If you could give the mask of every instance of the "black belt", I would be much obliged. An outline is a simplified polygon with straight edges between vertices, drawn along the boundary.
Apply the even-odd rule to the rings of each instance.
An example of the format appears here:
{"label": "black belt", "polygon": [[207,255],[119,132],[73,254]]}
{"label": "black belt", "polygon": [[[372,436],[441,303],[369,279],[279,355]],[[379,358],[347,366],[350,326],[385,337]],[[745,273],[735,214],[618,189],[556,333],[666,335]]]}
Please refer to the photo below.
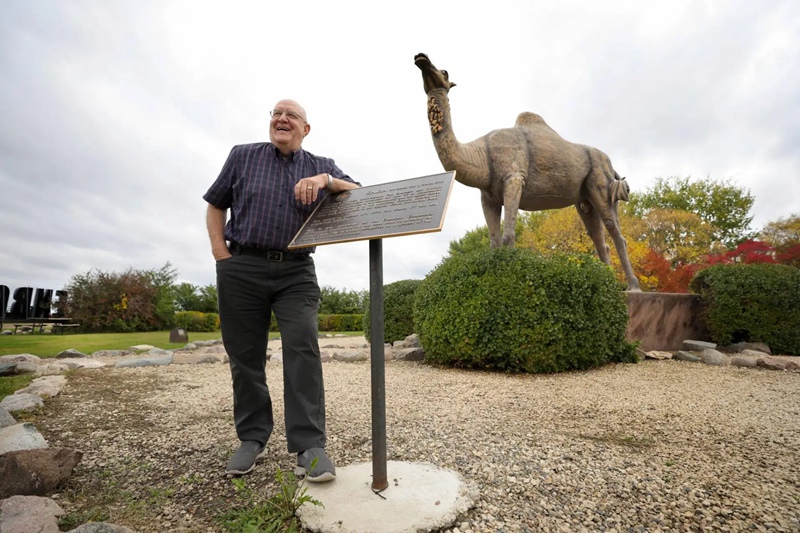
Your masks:
{"label": "black belt", "polygon": [[270,250],[256,247],[244,246],[234,242],[230,242],[229,249],[233,255],[248,255],[257,257],[274,262],[280,262],[294,260],[302,260],[308,258],[309,253],[296,253],[286,252],[279,250]]}

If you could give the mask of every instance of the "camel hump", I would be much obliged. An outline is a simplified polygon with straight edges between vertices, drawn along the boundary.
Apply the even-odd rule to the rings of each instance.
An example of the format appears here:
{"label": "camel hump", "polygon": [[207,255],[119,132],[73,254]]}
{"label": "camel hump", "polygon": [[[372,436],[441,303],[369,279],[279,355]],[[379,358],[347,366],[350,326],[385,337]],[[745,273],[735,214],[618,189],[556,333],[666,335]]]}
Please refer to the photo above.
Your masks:
{"label": "camel hump", "polygon": [[515,127],[523,127],[537,125],[547,125],[543,118],[539,115],[535,113],[529,112],[523,112],[518,115],[515,123]]}

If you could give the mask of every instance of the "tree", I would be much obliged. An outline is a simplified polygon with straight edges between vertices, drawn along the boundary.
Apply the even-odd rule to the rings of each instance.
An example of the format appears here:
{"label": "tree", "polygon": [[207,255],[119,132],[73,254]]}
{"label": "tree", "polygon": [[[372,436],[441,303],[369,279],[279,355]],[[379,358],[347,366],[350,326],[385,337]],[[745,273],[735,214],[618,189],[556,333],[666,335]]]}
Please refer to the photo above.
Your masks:
{"label": "tree", "polygon": [[624,216],[628,223],[624,226],[626,233],[632,236],[633,240],[643,242],[656,254],[661,256],[673,266],[694,262],[701,258],[712,250],[713,228],[696,214],[681,210],[658,208],[651,208],[642,217],[630,216],[627,211]]}
{"label": "tree", "polygon": [[175,301],[175,305],[178,311],[196,311],[200,304],[200,299],[197,293],[197,287],[193,284],[184,282],[174,287]]}
{"label": "tree", "polygon": [[218,313],[218,297],[217,288],[215,284],[210,284],[198,289],[199,295],[199,304],[196,310],[205,313]]}
{"label": "tree", "polygon": [[580,218],[575,209],[564,209],[541,211],[528,218],[521,234],[517,239],[520,247],[527,248],[546,254],[557,253],[584,253],[591,254],[595,253],[595,249]]}
{"label": "tree", "polygon": [[[464,254],[479,250],[484,250],[489,249],[490,245],[488,227],[484,225],[475,228],[467,232],[462,238],[450,242],[448,257],[458,254]],[[526,217],[529,217],[535,213],[521,213],[516,222],[515,237],[517,241],[520,237],[526,224]]]}
{"label": "tree", "polygon": [[800,214],[794,214],[786,218],[780,218],[776,221],[769,222],[762,230],[759,235],[759,239],[769,244],[779,253],[785,253],[791,248],[800,244]]}
{"label": "tree", "polygon": [[642,218],[651,210],[657,208],[679,210],[694,213],[711,227],[711,245],[721,244],[730,249],[753,235],[749,227],[753,219],[749,214],[755,200],[748,190],[735,186],[728,180],[715,180],[709,179],[692,181],[690,177],[682,178],[674,176],[666,179],[657,177],[655,185],[645,193],[630,193],[629,207],[634,214]]}
{"label": "tree", "polygon": [[143,271],[142,272],[150,281],[155,290],[154,303],[154,312],[156,320],[160,327],[171,327],[174,322],[175,307],[174,290],[174,283],[177,276],[177,271],[172,267],[169,261],[164,266],[159,269],[154,269]]}
{"label": "tree", "polygon": [[345,291],[326,286],[321,288],[321,300],[319,314],[361,314],[364,308],[364,304],[367,298],[367,294],[365,290],[360,292],[352,290]]}
{"label": "tree", "polygon": [[175,305],[178,311],[195,311],[205,313],[218,313],[217,292],[215,285],[208,285],[203,287],[199,287],[189,283],[184,282],[174,287],[173,292],[175,296]]}

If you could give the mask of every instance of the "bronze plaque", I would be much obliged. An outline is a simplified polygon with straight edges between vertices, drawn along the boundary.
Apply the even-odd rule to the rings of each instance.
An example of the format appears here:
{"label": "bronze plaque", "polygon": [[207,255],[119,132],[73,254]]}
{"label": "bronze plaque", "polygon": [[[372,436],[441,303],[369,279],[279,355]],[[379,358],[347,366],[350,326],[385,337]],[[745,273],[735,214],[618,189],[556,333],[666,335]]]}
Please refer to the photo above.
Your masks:
{"label": "bronze plaque", "polygon": [[315,210],[288,246],[291,249],[338,243],[441,231],[447,206],[455,175],[455,170],[445,173],[359,188],[328,196]]}

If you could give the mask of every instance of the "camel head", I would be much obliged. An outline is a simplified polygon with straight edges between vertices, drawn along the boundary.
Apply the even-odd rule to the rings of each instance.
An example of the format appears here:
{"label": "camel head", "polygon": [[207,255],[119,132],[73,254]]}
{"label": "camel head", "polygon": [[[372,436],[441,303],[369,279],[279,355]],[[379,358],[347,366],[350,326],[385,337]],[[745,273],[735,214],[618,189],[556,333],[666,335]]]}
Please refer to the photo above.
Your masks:
{"label": "camel head", "polygon": [[444,89],[445,92],[448,92],[450,88],[457,85],[449,81],[449,77],[447,71],[437,69],[431,62],[427,55],[423,53],[418,53],[414,59],[415,64],[422,72],[425,93],[429,95],[431,91],[438,89]]}

